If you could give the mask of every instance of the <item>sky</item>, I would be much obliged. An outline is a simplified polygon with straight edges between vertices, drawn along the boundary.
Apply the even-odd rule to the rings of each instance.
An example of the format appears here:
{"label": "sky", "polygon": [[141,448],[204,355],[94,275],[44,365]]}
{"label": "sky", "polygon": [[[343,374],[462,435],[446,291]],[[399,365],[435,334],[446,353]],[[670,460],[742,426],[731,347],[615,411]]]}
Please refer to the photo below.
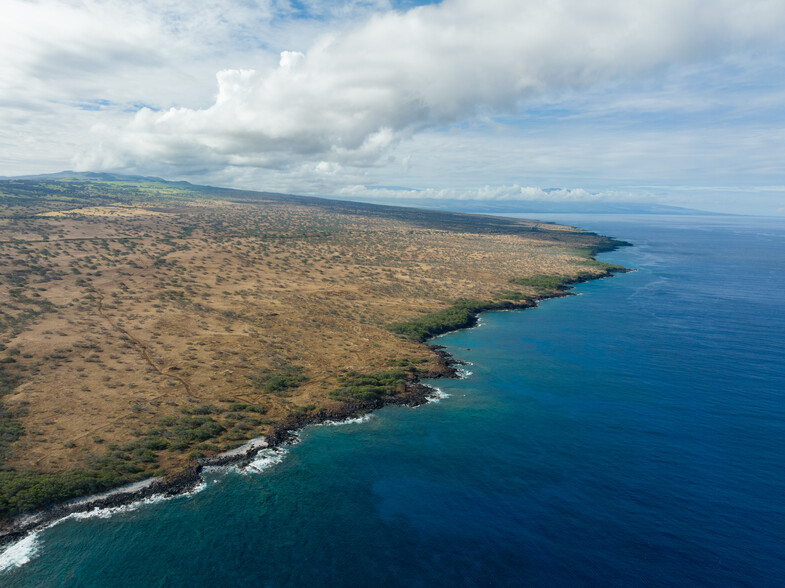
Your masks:
{"label": "sky", "polygon": [[257,190],[407,202],[418,199],[641,201],[739,213],[785,215],[785,4],[780,0],[445,0],[439,3],[381,0],[326,1],[299,0],[3,0],[0,4],[0,175],[10,176],[67,170],[130,173]]}

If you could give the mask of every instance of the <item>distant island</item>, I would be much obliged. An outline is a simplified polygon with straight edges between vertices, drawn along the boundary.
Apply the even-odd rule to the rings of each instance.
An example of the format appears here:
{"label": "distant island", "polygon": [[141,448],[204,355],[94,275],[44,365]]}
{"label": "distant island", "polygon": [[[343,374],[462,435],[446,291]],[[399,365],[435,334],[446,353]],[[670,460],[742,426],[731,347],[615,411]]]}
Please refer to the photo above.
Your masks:
{"label": "distant island", "polygon": [[[528,200],[488,200],[466,199],[419,199],[414,198],[404,200],[409,205],[428,209],[487,214],[508,214],[512,213],[533,214],[545,213],[593,214],[626,214],[727,216],[727,214],[655,203],[614,201]],[[393,201],[374,198],[373,202],[388,204]]]}
{"label": "distant island", "polygon": [[175,475],[261,436],[274,443],[302,424],[364,412],[388,403],[420,403],[428,392],[417,379],[454,373],[447,358],[424,342],[435,335],[472,324],[483,310],[529,307],[540,298],[563,295],[571,283],[607,276],[624,268],[596,261],[594,255],[625,243],[591,233],[551,223],[201,186],[152,178],[65,173],[0,180],[0,419],[0,514],[7,529],[15,529],[11,517],[131,482]]}

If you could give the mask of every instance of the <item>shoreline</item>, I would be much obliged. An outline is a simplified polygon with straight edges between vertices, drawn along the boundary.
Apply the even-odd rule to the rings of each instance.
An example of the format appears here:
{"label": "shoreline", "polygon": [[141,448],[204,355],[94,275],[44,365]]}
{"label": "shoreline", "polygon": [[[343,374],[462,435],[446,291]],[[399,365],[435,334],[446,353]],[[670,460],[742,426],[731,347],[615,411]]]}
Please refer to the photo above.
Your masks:
{"label": "shoreline", "polygon": [[[260,451],[288,445],[295,441],[297,432],[307,426],[330,422],[339,422],[365,415],[389,405],[416,407],[427,403],[435,388],[421,383],[420,379],[461,378],[461,372],[455,367],[468,364],[455,358],[440,344],[427,344],[437,360],[437,369],[413,376],[402,394],[370,401],[350,402],[309,415],[291,417],[277,424],[270,435],[252,439],[233,449],[211,456],[197,459],[195,464],[175,473],[159,478],[149,478],[96,494],[79,497],[53,505],[41,511],[19,515],[4,529],[0,530],[0,555],[9,546],[74,514],[89,512],[100,509],[122,507],[153,498],[167,498],[190,493],[203,483],[202,470],[207,467],[224,467],[234,465],[247,466]],[[605,270],[604,274],[588,277],[577,277],[565,283],[565,290],[534,296],[511,306],[508,310],[523,310],[537,307],[539,301],[576,295],[568,290],[575,284],[611,277],[617,273],[627,273],[635,270],[622,269]],[[477,326],[480,312],[472,314],[471,324],[447,332],[452,332]]]}
{"label": "shoreline", "polygon": [[372,401],[347,403],[329,410],[323,410],[315,414],[289,418],[276,425],[271,435],[254,438],[236,448],[209,457],[199,458],[195,464],[173,474],[159,478],[149,478],[96,494],[75,498],[34,513],[23,514],[16,517],[8,528],[0,531],[0,550],[73,514],[89,512],[98,509],[122,507],[148,499],[159,497],[169,498],[191,492],[204,482],[202,472],[205,467],[247,466],[260,451],[288,445],[295,441],[297,431],[309,425],[321,424],[328,421],[339,422],[362,416],[388,405],[396,405],[414,407],[427,403],[429,398],[434,392],[434,388],[420,383],[419,379],[460,378],[459,372],[452,366],[466,363],[455,359],[438,345],[429,345],[439,364],[439,369],[415,377],[407,383],[406,390],[402,394]]}

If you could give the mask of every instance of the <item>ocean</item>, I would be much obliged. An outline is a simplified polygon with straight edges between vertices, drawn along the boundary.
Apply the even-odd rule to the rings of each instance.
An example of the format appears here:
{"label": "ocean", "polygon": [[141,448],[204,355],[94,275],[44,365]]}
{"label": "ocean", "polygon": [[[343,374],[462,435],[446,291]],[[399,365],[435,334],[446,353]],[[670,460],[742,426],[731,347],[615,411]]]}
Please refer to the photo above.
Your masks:
{"label": "ocean", "polygon": [[252,468],[209,471],[204,485],[193,494],[65,520],[26,539],[0,557],[0,585],[7,586],[693,586],[784,586],[785,578],[785,218],[703,216],[539,215],[543,219],[572,224],[635,243],[599,257],[638,271],[576,286],[572,297],[543,301],[537,309],[483,314],[479,326],[437,338],[457,358],[469,362],[465,379],[431,381],[442,392],[430,403],[416,408],[390,407],[347,424],[308,427],[300,433],[300,442],[281,452],[262,454]]}

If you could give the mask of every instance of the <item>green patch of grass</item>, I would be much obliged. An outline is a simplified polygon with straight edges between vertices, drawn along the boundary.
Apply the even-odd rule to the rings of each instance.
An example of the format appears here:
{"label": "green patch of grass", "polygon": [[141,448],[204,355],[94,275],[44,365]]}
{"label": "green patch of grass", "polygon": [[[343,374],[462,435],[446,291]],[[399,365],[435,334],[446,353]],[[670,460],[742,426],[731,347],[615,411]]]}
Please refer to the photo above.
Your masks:
{"label": "green patch of grass", "polygon": [[216,413],[221,411],[214,406],[209,404],[202,404],[191,407],[184,407],[180,409],[184,414],[199,415],[206,415]]}
{"label": "green patch of grass", "polygon": [[192,417],[183,417],[177,420],[174,425],[168,432],[176,441],[192,442],[205,441],[221,434],[224,430],[223,426],[208,416],[196,416]]}
{"label": "green patch of grass", "polygon": [[233,402],[228,406],[228,410],[236,412],[240,412],[245,411],[257,413],[262,414],[266,413],[267,409],[265,406],[260,405],[256,405],[241,403]]}
{"label": "green patch of grass", "polygon": [[625,269],[622,265],[608,263],[599,261],[592,259],[583,259],[578,262],[581,265],[599,269],[604,270],[610,272],[615,272],[622,271]]}
{"label": "green patch of grass", "polygon": [[293,409],[288,414],[289,417],[298,417],[306,415],[310,412],[316,409],[316,405],[310,404],[308,405],[298,406]]}
{"label": "green patch of grass", "polygon": [[419,368],[416,366],[427,362],[428,360],[424,358],[398,358],[396,359],[388,359],[386,363],[392,367],[397,367],[404,368],[408,371],[417,372]]}
{"label": "green patch of grass", "polygon": [[517,301],[525,300],[526,296],[522,292],[516,291],[503,291],[495,294],[495,298],[502,300],[509,300],[519,302]]}
{"label": "green patch of grass", "polygon": [[565,290],[569,279],[559,275],[539,275],[531,277],[510,279],[511,283],[521,286],[531,287],[540,292],[544,292],[556,290]]}
{"label": "green patch of grass", "polygon": [[408,375],[404,370],[396,369],[397,370],[378,371],[363,373],[352,371],[338,377],[341,387],[328,393],[331,398],[344,401],[361,401],[376,400],[384,396],[391,396],[405,391]]}
{"label": "green patch of grass", "polygon": [[387,329],[412,341],[423,342],[430,338],[457,329],[473,326],[476,322],[476,315],[482,311],[503,309],[515,307],[510,301],[483,301],[467,299],[460,299],[448,308],[408,321],[395,323],[388,325]]}
{"label": "green patch of grass", "polygon": [[146,448],[140,443],[129,451],[113,446],[103,455],[89,458],[84,467],[76,468],[63,472],[53,473],[42,472],[28,469],[14,469],[7,466],[0,468],[0,519],[38,509],[76,497],[92,494],[151,476],[155,471],[156,454],[151,450]]}
{"label": "green patch of grass", "polygon": [[257,375],[250,378],[252,383],[255,387],[260,388],[266,392],[282,395],[306,381],[307,379],[303,372],[303,368],[299,366],[287,364],[281,364],[273,369],[264,369]]}

